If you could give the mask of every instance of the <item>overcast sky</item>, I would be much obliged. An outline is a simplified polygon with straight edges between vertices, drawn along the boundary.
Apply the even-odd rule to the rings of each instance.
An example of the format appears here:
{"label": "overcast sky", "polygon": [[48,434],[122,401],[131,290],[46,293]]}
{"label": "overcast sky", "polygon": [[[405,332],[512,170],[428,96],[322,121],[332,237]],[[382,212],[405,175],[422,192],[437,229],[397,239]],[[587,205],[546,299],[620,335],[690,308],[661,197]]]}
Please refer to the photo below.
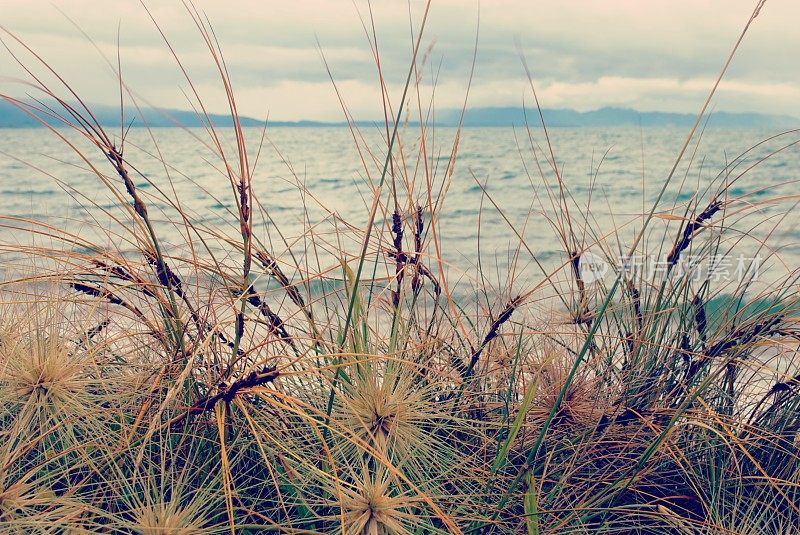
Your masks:
{"label": "overcast sky", "polygon": [[[475,77],[469,99],[469,106],[518,106],[530,100],[518,42],[534,76],[542,105],[587,110],[609,105],[648,110],[696,112],[754,6],[753,0],[485,0],[433,0],[422,48],[432,47],[425,69],[426,84],[436,75],[436,107],[461,107],[468,78],[476,33],[480,25]],[[361,0],[196,0],[196,6],[207,14],[221,43],[243,114],[277,120],[342,120],[342,114],[316,44],[320,45],[350,111],[358,118],[379,118],[381,109],[375,65],[359,16],[368,17],[367,4]],[[181,90],[187,88],[160,36],[137,0],[0,0],[0,23],[31,46],[74,83],[87,101],[112,104],[117,98],[115,82],[103,60],[66,16],[84,30],[109,57],[116,58],[117,27],[120,23],[120,50],[124,74],[130,86],[147,100],[164,107],[188,108]],[[800,3],[796,0],[769,0],[754,24],[719,93],[715,110],[779,113],[800,117]],[[180,0],[145,0],[191,74],[207,105],[215,111],[224,111],[224,100],[206,48]],[[372,5],[384,73],[397,100],[411,59],[409,4],[403,0],[374,0]],[[4,49],[0,53],[0,92],[20,94],[22,88],[6,79],[22,74]],[[410,0],[411,17],[416,32],[425,5],[422,0]]]}

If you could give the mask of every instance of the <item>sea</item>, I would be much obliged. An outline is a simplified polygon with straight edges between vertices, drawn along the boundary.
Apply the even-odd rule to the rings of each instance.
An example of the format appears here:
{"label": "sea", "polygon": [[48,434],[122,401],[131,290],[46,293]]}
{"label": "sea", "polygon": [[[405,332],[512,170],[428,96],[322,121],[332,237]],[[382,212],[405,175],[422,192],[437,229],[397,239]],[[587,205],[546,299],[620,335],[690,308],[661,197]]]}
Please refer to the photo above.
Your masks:
{"label": "sea", "polygon": [[[450,280],[468,285],[489,284],[515,292],[536,286],[549,272],[569,263],[568,249],[576,249],[619,268],[636,256],[655,277],[686,223],[717,199],[723,203],[693,247],[713,247],[732,279],[743,258],[768,281],[784,279],[800,265],[800,233],[797,204],[800,173],[800,133],[764,129],[700,128],[683,150],[689,131],[678,127],[542,128],[429,128],[422,134],[418,125],[400,126],[388,167],[386,128],[375,127],[285,127],[244,129],[253,188],[258,202],[253,233],[277,255],[315,256],[315,265],[324,269],[338,264],[337,249],[343,247],[355,256],[360,250],[358,232],[366,227],[375,196],[379,194],[375,223],[390,228],[395,192],[400,210],[409,215],[421,206],[429,261],[446,271]],[[113,242],[124,248],[132,221],[119,205],[130,200],[102,151],[74,132],[24,129],[0,129],[0,239],[6,274],[23,246],[38,245],[81,249],[87,243]],[[204,128],[133,128],[127,131],[107,129],[117,144],[124,133],[124,155],[151,213],[159,239],[180,251],[187,240],[175,207],[209,231],[237,238],[238,228],[233,193],[218,146],[238,173],[238,157],[231,129],[217,128],[216,139]],[[407,219],[405,248],[412,248],[413,220]],[[59,242],[51,229],[58,229],[78,238]],[[645,214],[653,214],[642,240],[637,241]],[[432,246],[434,229],[440,249]]]}

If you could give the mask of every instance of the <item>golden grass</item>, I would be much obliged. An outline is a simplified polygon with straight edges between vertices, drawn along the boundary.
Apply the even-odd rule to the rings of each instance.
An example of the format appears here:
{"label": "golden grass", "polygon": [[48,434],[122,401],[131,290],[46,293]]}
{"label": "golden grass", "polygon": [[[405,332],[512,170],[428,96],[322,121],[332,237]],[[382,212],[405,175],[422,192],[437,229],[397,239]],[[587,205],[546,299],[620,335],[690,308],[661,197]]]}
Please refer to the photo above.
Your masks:
{"label": "golden grass", "polygon": [[[459,151],[460,127],[454,137],[444,169],[434,164],[432,106],[420,83],[427,55],[418,58],[428,7],[420,21],[404,94],[399,102],[384,87],[384,146],[379,153],[354,123],[350,128],[370,191],[363,228],[329,212],[315,222],[306,208],[303,234],[286,236],[258,195],[256,155],[250,154],[219,45],[208,23],[190,3],[186,8],[217,68],[235,127],[225,131],[209,122],[200,94],[164,34],[205,128],[189,132],[214,168],[231,184],[231,207],[227,221],[213,228],[197,219],[170,193],[179,177],[155,132],[147,129],[165,176],[140,173],[124,131],[117,138],[101,126],[65,79],[12,33],[3,33],[8,50],[28,71],[41,102],[2,97],[43,122],[42,134],[60,138],[117,203],[106,209],[77,195],[110,229],[97,244],[78,233],[34,221],[3,218],[2,225],[50,241],[3,245],[36,268],[5,280],[0,335],[0,531],[12,533],[345,533],[371,535],[443,533],[789,533],[800,521],[800,363],[797,357],[797,270],[791,269],[764,286],[751,281],[695,280],[675,267],[687,251],[709,258],[754,236],[758,203],[729,196],[727,176],[743,161],[737,158],[688,203],[663,204],[667,183],[650,211],[610,229],[597,229],[562,175],[548,131],[528,125],[519,153],[535,161],[548,195],[527,217],[547,221],[564,250],[561,265],[546,269],[483,184],[480,193],[510,226],[516,260],[500,290],[480,273],[469,282],[448,277],[439,224]],[[620,271],[609,285],[583,280],[579,262],[589,248],[611,256],[626,242],[635,253],[651,253],[670,266],[655,280]],[[120,101],[129,108],[141,106],[112,61],[119,76]],[[526,253],[540,274],[519,280],[517,270]],[[667,184],[699,131],[695,126],[685,142]],[[295,175],[302,204],[318,202]],[[480,297],[479,307],[461,301],[470,289]],[[382,77],[376,35],[367,32]],[[271,143],[265,130],[257,151]]]}

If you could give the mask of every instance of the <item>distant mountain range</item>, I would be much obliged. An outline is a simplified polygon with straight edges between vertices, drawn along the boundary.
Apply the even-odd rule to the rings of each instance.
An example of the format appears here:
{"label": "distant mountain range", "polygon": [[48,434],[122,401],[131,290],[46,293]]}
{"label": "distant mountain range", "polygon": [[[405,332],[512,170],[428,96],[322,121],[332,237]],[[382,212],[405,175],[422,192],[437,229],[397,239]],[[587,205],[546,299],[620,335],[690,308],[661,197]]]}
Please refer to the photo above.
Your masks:
{"label": "distant mountain range", "polygon": [[[160,110],[152,108],[142,109],[144,120],[135,108],[128,106],[125,110],[125,119],[126,125],[132,121],[133,126],[142,126],[146,124],[152,127],[164,127],[185,126],[192,127],[203,125],[194,111],[174,110],[170,109]],[[38,127],[41,123],[10,103],[0,99],[0,128]],[[120,115],[119,108],[115,106],[95,105],[89,105],[91,111],[101,125],[111,127],[120,127]],[[223,114],[211,114],[210,119],[217,126],[231,126],[232,122],[230,116]],[[264,121],[243,117],[241,121],[243,126],[262,126]],[[60,126],[60,122],[43,116],[47,123]],[[53,109],[59,109],[55,105]]]}
{"label": "distant mountain range", "polygon": [[[662,127],[666,126],[691,127],[696,120],[696,114],[661,112],[642,112],[628,108],[604,107],[593,111],[581,112],[570,109],[543,109],[542,114],[547,125],[554,127],[604,127],[623,126]],[[540,118],[537,110],[514,107],[469,108],[464,115],[464,124],[468,126],[522,126],[526,124],[535,125],[540,124]],[[791,128],[800,126],[800,120],[790,116],[748,113],[713,112],[708,125],[715,127],[756,127]],[[444,115],[443,121],[457,122],[460,112],[451,112]]]}
{"label": "distant mountain range", "polygon": [[[542,111],[546,124],[550,127],[617,127],[621,126],[662,127],[669,126],[690,127],[697,117],[692,114],[661,112],[642,112],[627,108],[605,107],[597,110],[581,112],[570,109],[546,109]],[[517,107],[482,107],[467,109],[464,118],[464,126],[471,127],[523,126],[527,123],[533,126],[540,122],[537,110]],[[711,117],[710,126],[728,128],[800,128],[800,120],[791,116],[749,113],[714,112]],[[142,109],[143,120],[131,107],[126,112],[126,123],[133,121],[134,126],[168,127],[179,126],[194,127],[203,125],[201,121],[193,111]],[[41,126],[40,123],[8,102],[0,100],[0,128]],[[90,106],[102,126],[118,127],[120,122],[119,110],[113,106]],[[291,126],[298,127],[328,127],[345,126],[344,122],[300,121],[269,121],[269,125],[275,127]],[[442,110],[437,113],[436,126],[456,126],[461,114],[460,110]],[[224,114],[213,114],[209,117],[215,126],[232,126],[231,118]],[[263,126],[263,121],[248,117],[241,117],[242,126]],[[359,126],[373,126],[377,121],[358,121]],[[55,121],[47,121],[51,124],[59,124]]]}

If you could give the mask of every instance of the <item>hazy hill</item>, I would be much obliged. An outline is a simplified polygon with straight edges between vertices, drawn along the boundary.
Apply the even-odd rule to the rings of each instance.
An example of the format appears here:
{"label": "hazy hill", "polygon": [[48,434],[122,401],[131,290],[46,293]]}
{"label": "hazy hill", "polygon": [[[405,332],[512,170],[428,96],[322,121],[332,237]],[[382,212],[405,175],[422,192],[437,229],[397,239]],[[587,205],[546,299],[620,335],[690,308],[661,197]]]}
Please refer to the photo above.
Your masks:
{"label": "hazy hill", "polygon": [[[178,125],[189,126],[202,126],[201,122],[193,111],[175,110],[158,110],[150,108],[142,110],[146,123],[152,127],[170,127]],[[38,121],[8,102],[0,100],[0,127],[32,127],[41,126]],[[120,122],[119,108],[115,106],[90,105],[91,110],[102,126],[119,126]],[[125,120],[126,124],[132,121],[134,126],[143,126],[145,122],[134,107],[127,107],[125,113]],[[228,126],[232,124],[230,117],[224,114],[212,114],[211,119],[214,124],[220,126]],[[244,117],[241,122],[245,126],[258,126],[264,123],[255,119]],[[59,125],[59,121],[47,120],[49,124]]]}
{"label": "hazy hill", "polygon": [[[582,112],[569,109],[544,109],[543,113],[546,123],[552,127],[608,127],[627,126],[660,127],[667,126],[690,127],[696,118],[693,114],[659,112],[641,112],[627,108],[606,107],[597,110]],[[538,112],[534,109],[525,110],[518,107],[485,107],[467,109],[464,126],[524,126],[527,122],[533,126],[539,123]],[[770,128],[792,128],[800,126],[800,120],[789,116],[748,113],[717,112],[712,115],[710,123],[711,127]],[[126,110],[126,123],[132,121],[134,126],[148,124],[152,127],[172,127],[178,125],[192,127],[201,126],[202,122],[193,111],[143,109],[144,121],[132,107]],[[0,128],[15,127],[35,127],[41,124],[8,102],[0,100]],[[93,106],[92,111],[103,126],[119,126],[120,118],[118,109],[114,106]],[[342,126],[342,122],[299,121],[270,121],[270,126]],[[458,121],[461,110],[442,110],[437,115],[437,125],[442,126],[454,126]],[[217,126],[228,126],[232,124],[230,117],[224,114],[211,114],[211,121]],[[242,116],[242,126],[262,126],[264,121]],[[374,121],[362,121],[358,124],[371,125]],[[55,120],[48,123],[58,124]]]}
{"label": "hazy hill", "polygon": [[[604,107],[594,111],[580,112],[570,109],[543,109],[543,115],[547,125],[554,127],[603,127],[626,126],[659,127],[668,126],[691,127],[696,119],[696,115],[692,114],[661,112],[641,112],[627,108]],[[466,111],[464,123],[467,126],[521,126],[526,124],[526,115],[528,124],[535,125],[539,124],[540,120],[537,110],[514,107],[489,107],[485,108],[473,108]],[[709,125],[716,127],[758,127],[791,128],[800,126],[800,120],[789,116],[747,113],[713,112]],[[460,111],[453,110],[445,113],[441,120],[445,122],[457,122]]]}

